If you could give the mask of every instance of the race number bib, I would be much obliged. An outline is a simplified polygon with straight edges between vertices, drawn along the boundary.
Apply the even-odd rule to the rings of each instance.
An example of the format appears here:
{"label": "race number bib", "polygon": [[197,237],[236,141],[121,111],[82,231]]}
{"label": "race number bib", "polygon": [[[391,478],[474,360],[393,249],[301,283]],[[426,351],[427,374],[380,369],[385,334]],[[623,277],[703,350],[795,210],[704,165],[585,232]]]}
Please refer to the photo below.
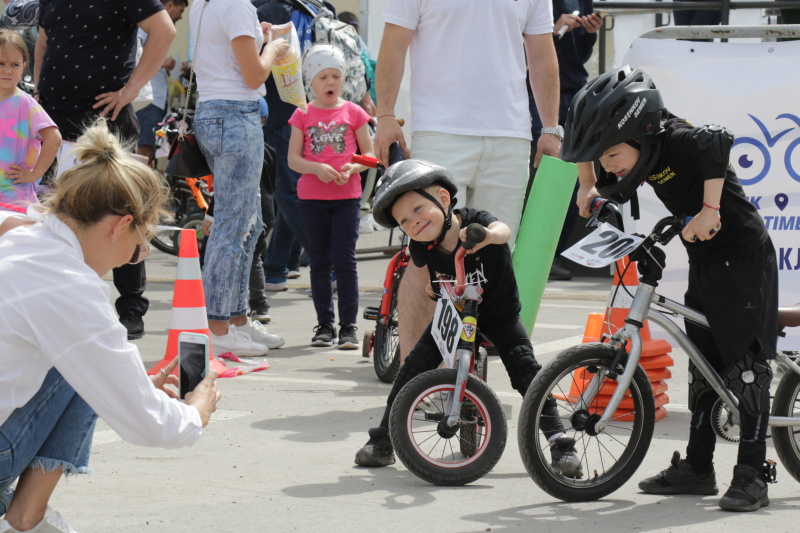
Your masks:
{"label": "race number bib", "polygon": [[458,340],[462,332],[462,325],[460,315],[451,300],[444,298],[440,298],[437,303],[431,329],[432,335],[448,368],[454,368],[455,356]]}
{"label": "race number bib", "polygon": [[598,268],[606,266],[624,257],[636,249],[645,238],[624,233],[607,223],[601,223],[596,230],[568,249],[564,251],[561,255],[579,264],[593,268]]}

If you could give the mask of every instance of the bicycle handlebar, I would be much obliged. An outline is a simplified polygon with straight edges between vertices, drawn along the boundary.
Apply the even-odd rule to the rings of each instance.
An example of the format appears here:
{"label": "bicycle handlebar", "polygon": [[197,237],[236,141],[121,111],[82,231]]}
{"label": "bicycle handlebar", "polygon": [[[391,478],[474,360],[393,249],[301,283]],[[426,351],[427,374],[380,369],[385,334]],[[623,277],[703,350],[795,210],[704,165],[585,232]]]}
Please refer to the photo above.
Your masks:
{"label": "bicycle handlebar", "polygon": [[[374,168],[382,170],[386,170],[381,162],[376,158],[366,156],[359,154],[353,154],[350,161],[355,164],[360,164],[370,168]],[[390,165],[406,159],[403,151],[398,142],[393,142],[389,148],[389,161]]]}
{"label": "bicycle handlebar", "polygon": [[456,283],[454,291],[457,296],[462,296],[466,287],[466,280],[464,264],[464,258],[467,251],[471,249],[486,238],[486,228],[477,223],[472,223],[466,228],[467,240],[461,242],[461,247],[457,250],[454,261],[455,261]]}

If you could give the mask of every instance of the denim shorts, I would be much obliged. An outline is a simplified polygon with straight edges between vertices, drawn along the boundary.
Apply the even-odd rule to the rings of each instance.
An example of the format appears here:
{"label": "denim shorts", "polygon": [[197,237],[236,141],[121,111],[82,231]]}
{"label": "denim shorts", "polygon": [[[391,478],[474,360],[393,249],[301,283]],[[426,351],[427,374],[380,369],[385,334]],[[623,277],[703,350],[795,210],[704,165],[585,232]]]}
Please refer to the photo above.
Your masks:
{"label": "denim shorts", "polygon": [[0,427],[0,516],[5,515],[7,504],[5,490],[28,468],[41,468],[45,471],[52,471],[61,468],[65,475],[89,473],[88,461],[97,415],[63,378],[54,367],[47,374],[38,392],[22,407],[16,409]]}
{"label": "denim shorts", "polygon": [[136,112],[136,116],[139,122],[140,130],[140,134],[138,142],[138,146],[155,146],[155,129],[158,128],[158,124],[164,120],[165,115],[165,111],[152,104],[150,104]]}
{"label": "denim shorts", "polygon": [[200,148],[206,157],[214,177],[214,222],[205,253],[203,279],[208,319],[226,321],[232,316],[246,315],[249,273],[256,241],[263,225],[260,204],[260,179],[264,153],[259,102],[252,101],[212,100],[200,103],[195,116],[195,130]]}

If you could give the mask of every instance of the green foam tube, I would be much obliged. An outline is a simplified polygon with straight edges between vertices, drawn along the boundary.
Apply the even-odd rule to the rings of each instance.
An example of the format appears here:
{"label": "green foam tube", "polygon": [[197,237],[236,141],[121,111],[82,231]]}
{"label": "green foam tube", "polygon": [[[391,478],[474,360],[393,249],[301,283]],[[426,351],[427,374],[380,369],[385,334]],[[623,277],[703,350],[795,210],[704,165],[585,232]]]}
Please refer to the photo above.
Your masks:
{"label": "green foam tube", "polygon": [[513,251],[513,263],[522,307],[521,318],[529,334],[532,333],[561,231],[577,177],[577,165],[544,155],[542,158],[535,177]]}

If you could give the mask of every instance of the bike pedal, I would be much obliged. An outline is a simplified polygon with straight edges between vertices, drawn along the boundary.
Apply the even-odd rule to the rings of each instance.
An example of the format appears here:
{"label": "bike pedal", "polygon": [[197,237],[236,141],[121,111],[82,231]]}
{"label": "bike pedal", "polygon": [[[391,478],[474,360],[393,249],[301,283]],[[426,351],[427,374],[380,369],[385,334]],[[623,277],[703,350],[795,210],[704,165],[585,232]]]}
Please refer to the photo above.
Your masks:
{"label": "bike pedal", "polygon": [[380,314],[380,309],[377,307],[366,307],[363,312],[363,318],[367,320],[371,320],[378,321]]}

